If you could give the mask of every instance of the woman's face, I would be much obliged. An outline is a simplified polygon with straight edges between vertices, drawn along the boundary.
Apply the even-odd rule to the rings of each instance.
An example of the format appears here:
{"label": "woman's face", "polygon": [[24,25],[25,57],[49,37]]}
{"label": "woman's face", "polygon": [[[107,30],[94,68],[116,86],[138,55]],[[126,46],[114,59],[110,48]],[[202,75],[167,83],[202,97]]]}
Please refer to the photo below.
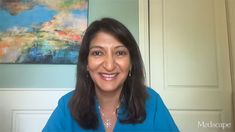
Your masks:
{"label": "woman's face", "polygon": [[94,83],[97,90],[100,90],[106,92],[110,92],[118,90],[122,90],[121,89],[127,77],[130,70],[131,70],[131,66],[130,55],[128,50],[124,45],[111,35],[107,33],[103,32],[98,32],[91,42],[89,52],[87,69]]}

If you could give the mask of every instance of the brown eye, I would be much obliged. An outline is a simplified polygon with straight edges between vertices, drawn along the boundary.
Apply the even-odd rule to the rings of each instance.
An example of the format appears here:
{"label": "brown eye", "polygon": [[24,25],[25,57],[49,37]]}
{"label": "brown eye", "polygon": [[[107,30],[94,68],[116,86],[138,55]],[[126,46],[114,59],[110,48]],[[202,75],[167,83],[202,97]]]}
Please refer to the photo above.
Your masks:
{"label": "brown eye", "polygon": [[118,56],[122,56],[127,55],[127,52],[125,51],[117,51],[116,54]]}
{"label": "brown eye", "polygon": [[96,56],[100,56],[104,54],[100,51],[93,51],[92,50],[91,55]]}

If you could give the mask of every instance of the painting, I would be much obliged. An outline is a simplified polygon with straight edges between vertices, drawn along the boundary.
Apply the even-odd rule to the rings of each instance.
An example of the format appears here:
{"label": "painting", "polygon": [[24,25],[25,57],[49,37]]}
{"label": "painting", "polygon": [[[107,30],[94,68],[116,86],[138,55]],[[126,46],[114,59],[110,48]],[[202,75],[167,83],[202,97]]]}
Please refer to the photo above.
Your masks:
{"label": "painting", "polygon": [[77,62],[78,54],[81,42],[82,36],[87,27],[88,11],[88,0],[1,0],[0,3],[0,63],[23,64],[76,64]]}

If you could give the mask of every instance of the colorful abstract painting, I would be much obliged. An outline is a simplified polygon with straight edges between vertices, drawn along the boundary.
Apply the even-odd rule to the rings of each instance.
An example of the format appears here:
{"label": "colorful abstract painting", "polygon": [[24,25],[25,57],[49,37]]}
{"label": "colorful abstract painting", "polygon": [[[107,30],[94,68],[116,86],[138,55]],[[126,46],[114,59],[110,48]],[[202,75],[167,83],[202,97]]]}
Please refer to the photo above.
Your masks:
{"label": "colorful abstract painting", "polygon": [[88,0],[1,0],[0,3],[0,63],[27,64],[76,64],[82,36],[87,27],[88,11]]}

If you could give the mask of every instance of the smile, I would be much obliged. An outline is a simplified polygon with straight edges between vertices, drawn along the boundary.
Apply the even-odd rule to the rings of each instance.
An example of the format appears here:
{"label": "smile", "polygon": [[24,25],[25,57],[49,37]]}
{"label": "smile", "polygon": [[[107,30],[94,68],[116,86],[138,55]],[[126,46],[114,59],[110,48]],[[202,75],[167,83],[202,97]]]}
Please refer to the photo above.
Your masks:
{"label": "smile", "polygon": [[110,81],[116,79],[116,78],[118,74],[119,73],[108,73],[110,74],[104,73],[100,73],[102,79],[107,80],[105,81]]}

